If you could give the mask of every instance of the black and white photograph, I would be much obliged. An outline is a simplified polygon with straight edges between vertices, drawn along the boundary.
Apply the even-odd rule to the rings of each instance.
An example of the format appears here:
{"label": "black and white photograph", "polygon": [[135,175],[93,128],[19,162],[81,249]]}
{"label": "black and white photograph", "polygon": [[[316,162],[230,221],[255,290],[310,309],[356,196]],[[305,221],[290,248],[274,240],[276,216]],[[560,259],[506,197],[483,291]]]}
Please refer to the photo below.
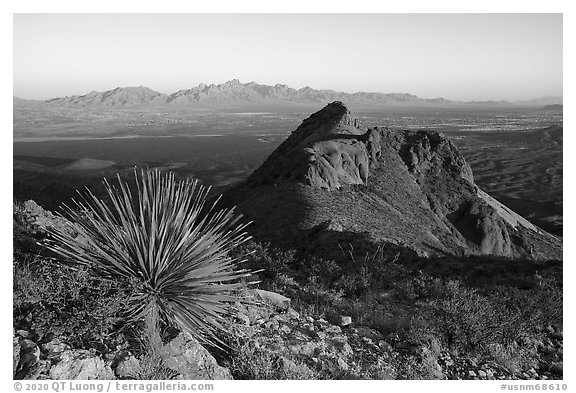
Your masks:
{"label": "black and white photograph", "polygon": [[530,390],[568,390],[564,380],[563,201],[563,13],[401,13],[303,13],[138,13],[13,13],[12,177],[12,302],[13,380],[14,389],[104,391],[138,390],[217,390],[221,380],[310,380],[320,389],[327,380],[356,380],[384,381],[378,392],[394,381],[442,380],[480,384],[481,391]]}

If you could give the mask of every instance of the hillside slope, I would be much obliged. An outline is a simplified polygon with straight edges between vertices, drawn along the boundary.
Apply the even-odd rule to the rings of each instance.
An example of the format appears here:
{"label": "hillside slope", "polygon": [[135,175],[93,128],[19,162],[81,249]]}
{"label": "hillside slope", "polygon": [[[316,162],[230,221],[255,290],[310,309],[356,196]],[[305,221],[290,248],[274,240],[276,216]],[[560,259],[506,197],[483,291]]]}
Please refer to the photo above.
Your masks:
{"label": "hillside slope", "polygon": [[425,131],[416,132],[392,130],[385,127],[364,128],[342,102],[333,102],[304,121],[245,182],[230,190],[224,197],[224,202],[238,205],[241,212],[254,221],[253,232],[259,238],[283,246],[304,248],[311,251],[322,252],[348,247],[358,250],[365,250],[376,245],[384,245],[389,249],[411,252],[422,256],[441,255],[497,255],[515,258],[562,259],[562,246],[560,240],[537,227],[488,195],[475,184],[471,168],[453,143],[437,133]]}

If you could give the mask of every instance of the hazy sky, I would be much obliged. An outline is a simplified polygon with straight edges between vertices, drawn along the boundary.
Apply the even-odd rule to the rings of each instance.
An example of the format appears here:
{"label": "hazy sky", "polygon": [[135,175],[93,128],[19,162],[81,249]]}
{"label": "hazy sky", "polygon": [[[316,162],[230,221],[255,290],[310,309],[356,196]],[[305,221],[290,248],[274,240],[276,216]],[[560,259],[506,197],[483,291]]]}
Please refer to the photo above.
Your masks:
{"label": "hazy sky", "polygon": [[255,81],[264,84],[284,83],[296,88],[306,86],[350,92],[363,91],[412,93],[425,98],[441,97],[464,100],[506,99],[517,100],[562,94],[562,14],[15,14],[14,19],[14,95],[24,98],[42,99],[111,89],[118,86],[147,86],[164,94],[203,83],[220,83],[236,78],[243,82]]}

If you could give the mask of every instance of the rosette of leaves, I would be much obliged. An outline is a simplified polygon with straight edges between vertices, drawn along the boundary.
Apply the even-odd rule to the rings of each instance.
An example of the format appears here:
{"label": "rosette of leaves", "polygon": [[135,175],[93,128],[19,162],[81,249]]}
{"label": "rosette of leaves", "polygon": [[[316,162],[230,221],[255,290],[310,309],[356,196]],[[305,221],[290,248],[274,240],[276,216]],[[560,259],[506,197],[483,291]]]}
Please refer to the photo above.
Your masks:
{"label": "rosette of leaves", "polygon": [[229,257],[230,250],[249,239],[245,231],[246,225],[233,208],[216,210],[217,199],[208,205],[207,199],[210,188],[202,185],[196,180],[177,180],[173,173],[163,174],[157,170],[135,170],[135,187],[131,188],[118,176],[118,187],[103,179],[108,198],[100,199],[87,189],[71,206],[64,205],[63,214],[70,220],[72,228],[52,228],[48,247],[71,263],[88,267],[91,272],[105,279],[123,279],[135,284],[134,294],[125,303],[131,321],[144,321],[150,345],[154,348],[161,346],[159,320],[163,319],[205,343],[222,346],[217,333],[226,330],[226,322],[230,312],[230,304],[238,300],[236,293],[246,285],[251,272],[238,266],[244,261],[241,257]]}

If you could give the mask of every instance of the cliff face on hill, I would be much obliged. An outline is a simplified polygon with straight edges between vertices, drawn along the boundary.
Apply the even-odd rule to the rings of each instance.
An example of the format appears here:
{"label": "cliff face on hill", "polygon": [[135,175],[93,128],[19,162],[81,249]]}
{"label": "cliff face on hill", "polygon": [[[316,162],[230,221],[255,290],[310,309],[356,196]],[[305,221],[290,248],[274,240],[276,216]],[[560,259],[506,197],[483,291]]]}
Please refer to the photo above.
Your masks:
{"label": "cliff face on hill", "polygon": [[246,181],[228,192],[223,200],[238,205],[241,212],[254,221],[253,230],[256,237],[283,245],[319,251],[348,247],[361,249],[376,245],[413,252],[419,255],[490,255],[542,259],[562,259],[562,246],[560,240],[538,228],[488,195],[475,184],[472,170],[453,143],[438,133],[425,131],[416,132],[392,130],[386,127],[364,128],[341,102],[333,102],[304,121],[291,135]]}

